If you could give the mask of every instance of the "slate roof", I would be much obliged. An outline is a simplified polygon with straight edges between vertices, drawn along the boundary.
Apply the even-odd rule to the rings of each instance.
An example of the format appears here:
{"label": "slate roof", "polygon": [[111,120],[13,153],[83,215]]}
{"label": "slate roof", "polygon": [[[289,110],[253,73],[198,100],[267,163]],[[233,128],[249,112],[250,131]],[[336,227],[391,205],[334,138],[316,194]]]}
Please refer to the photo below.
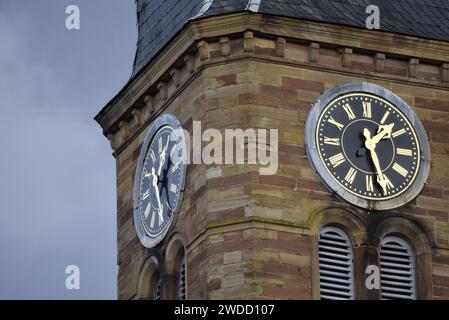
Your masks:
{"label": "slate roof", "polygon": [[449,41],[449,0],[136,0],[137,4],[138,24],[139,33],[136,56],[134,63],[133,76],[139,72],[182,28],[190,20],[199,19],[211,16],[247,10],[261,13],[321,22],[365,28],[365,20],[368,15],[365,11],[368,5],[377,5],[380,10],[380,30],[436,40]]}

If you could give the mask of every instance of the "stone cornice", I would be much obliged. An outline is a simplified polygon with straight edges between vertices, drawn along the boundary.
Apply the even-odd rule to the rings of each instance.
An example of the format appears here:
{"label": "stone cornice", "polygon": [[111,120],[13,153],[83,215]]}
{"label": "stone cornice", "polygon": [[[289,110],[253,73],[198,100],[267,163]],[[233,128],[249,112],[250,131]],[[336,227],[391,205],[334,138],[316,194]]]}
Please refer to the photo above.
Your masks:
{"label": "stone cornice", "polygon": [[[276,63],[296,65],[307,68],[372,77],[400,82],[415,83],[421,86],[441,86],[447,89],[449,80],[448,64],[449,58],[449,42],[444,42],[401,35],[334,25],[245,12],[214,17],[191,22],[167,45],[155,59],[129,82],[100,112],[94,119],[102,126],[104,134],[111,140],[112,148],[117,152],[129,139],[130,131],[126,121],[141,125],[151,120],[175,96],[207,65],[245,58],[267,60]],[[376,64],[374,72],[365,72],[353,70],[347,67],[353,54],[356,50],[374,55]],[[387,75],[382,73],[386,55],[409,61],[409,77]],[[441,70],[441,81],[425,81],[414,78],[416,64],[421,62],[439,65]],[[285,58],[286,42],[309,44],[309,62],[293,61]],[[320,45],[334,47],[342,56],[342,66],[338,68],[320,64],[318,60]],[[276,49],[274,54],[261,54],[254,51],[255,38],[273,39]],[[243,52],[233,53],[228,37],[243,39],[244,48]],[[211,57],[209,43],[217,43],[221,49],[219,57],[215,56]],[[168,92],[168,82],[174,83],[175,89]]]}

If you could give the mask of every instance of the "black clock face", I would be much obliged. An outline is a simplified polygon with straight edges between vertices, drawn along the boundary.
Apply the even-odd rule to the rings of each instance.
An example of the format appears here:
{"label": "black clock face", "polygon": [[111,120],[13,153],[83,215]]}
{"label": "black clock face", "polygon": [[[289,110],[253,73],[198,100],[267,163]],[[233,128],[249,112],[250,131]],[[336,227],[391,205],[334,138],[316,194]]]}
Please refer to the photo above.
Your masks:
{"label": "black clock face", "polygon": [[154,135],[146,152],[140,179],[139,206],[139,213],[142,224],[146,234],[150,237],[157,237],[167,229],[170,225],[181,197],[180,195],[183,184],[183,164],[175,159],[181,159],[182,148],[179,145],[180,139],[173,128],[167,125],[160,128]]}
{"label": "black clock face", "polygon": [[335,181],[348,192],[360,198],[372,200],[384,200],[396,197],[412,186],[420,166],[420,152],[419,143],[415,130],[406,116],[396,107],[384,99],[369,93],[348,93],[333,100],[324,108],[319,117],[315,133],[316,147],[324,167]]}

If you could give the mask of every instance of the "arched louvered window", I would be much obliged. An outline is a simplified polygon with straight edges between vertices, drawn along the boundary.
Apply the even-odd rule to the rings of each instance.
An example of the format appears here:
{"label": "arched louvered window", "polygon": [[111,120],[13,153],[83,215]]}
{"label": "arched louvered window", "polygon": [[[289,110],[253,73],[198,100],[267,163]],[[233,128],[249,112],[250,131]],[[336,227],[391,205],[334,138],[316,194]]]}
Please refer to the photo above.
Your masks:
{"label": "arched louvered window", "polygon": [[342,230],[336,227],[328,226],[321,230],[319,238],[319,258],[320,292],[320,298],[326,300],[347,300],[354,299],[354,286],[353,263],[353,253],[351,241],[347,234]]}
{"label": "arched louvered window", "polygon": [[415,263],[416,259],[414,251],[407,241],[395,236],[387,236],[381,241],[380,258],[381,280],[381,287],[382,299],[416,299],[415,270]]}
{"label": "arched louvered window", "polygon": [[179,274],[178,293],[178,298],[181,300],[185,300],[186,296],[186,273],[185,260],[185,256],[183,256],[180,263]]}

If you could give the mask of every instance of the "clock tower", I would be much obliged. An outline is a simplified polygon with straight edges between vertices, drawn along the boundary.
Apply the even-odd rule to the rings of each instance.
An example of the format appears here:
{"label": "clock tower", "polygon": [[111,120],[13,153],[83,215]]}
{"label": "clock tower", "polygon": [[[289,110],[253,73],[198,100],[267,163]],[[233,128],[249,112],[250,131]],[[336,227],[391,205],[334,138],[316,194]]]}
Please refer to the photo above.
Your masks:
{"label": "clock tower", "polygon": [[[137,0],[138,43],[132,76],[126,85],[95,117],[112,146],[117,168],[117,229],[118,298],[126,299],[449,299],[449,134],[447,127],[449,115],[449,8],[446,2],[425,0],[418,3],[379,1],[380,30],[368,30],[366,8],[352,0],[321,0],[313,2],[300,0]],[[260,155],[268,155],[277,164],[272,172],[261,171],[267,164]],[[369,276],[379,277],[380,286],[366,285]],[[229,144],[237,156],[226,157]],[[416,12],[407,18],[399,12]],[[212,147],[220,138],[224,145]],[[235,135],[239,132],[245,135],[240,141]]]}

